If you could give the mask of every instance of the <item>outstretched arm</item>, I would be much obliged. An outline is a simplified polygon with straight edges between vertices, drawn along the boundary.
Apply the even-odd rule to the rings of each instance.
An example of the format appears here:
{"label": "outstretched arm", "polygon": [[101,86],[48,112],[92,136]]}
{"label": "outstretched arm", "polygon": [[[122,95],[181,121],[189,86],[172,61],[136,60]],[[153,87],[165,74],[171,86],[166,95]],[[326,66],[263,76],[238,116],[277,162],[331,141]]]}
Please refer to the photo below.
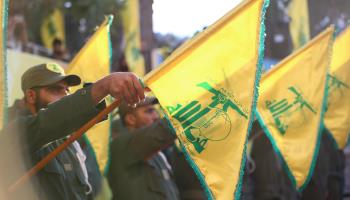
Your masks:
{"label": "outstretched arm", "polygon": [[31,138],[28,140],[30,149],[34,151],[46,144],[53,141],[64,137],[72,133],[99,113],[101,109],[105,107],[104,104],[99,104],[102,100],[102,99],[108,95],[124,100],[130,104],[134,104],[145,98],[144,97],[144,90],[138,79],[134,74],[117,72],[106,76],[90,86],[79,90],[73,94],[65,97],[60,100],[48,105],[48,107],[39,111],[36,116],[33,116],[26,120],[24,127],[26,134],[24,134]]}
{"label": "outstretched arm", "polygon": [[92,85],[92,89],[91,93],[93,102],[96,104],[100,102],[105,96],[110,95],[114,97],[124,101],[131,105],[137,103],[145,98],[144,94],[144,90],[139,80],[133,73],[125,72],[117,72],[109,75],[101,79]]}

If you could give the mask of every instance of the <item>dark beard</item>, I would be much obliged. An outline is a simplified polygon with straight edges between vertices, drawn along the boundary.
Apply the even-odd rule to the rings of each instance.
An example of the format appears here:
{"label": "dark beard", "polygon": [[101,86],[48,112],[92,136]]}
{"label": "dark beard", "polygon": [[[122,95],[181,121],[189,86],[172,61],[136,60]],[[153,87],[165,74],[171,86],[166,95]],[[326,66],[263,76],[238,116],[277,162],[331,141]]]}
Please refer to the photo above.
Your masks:
{"label": "dark beard", "polygon": [[35,104],[35,108],[37,112],[41,109],[48,107],[46,106],[48,105],[44,103],[39,99],[38,99]]}
{"label": "dark beard", "polygon": [[36,100],[35,107],[37,113],[40,109],[47,108],[47,105],[49,105],[41,100],[38,90],[37,92],[36,90],[36,98],[37,96]]}

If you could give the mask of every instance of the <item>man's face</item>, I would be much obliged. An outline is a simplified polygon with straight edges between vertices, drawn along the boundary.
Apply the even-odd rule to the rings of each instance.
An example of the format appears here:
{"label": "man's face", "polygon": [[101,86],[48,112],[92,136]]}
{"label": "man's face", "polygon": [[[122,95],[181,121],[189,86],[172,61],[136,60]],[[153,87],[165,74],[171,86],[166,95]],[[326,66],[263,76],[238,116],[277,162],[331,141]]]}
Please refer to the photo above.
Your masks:
{"label": "man's face", "polygon": [[56,54],[62,54],[64,52],[63,45],[59,44],[55,44],[53,47],[53,52]]}
{"label": "man's face", "polygon": [[159,120],[159,115],[157,111],[153,105],[146,105],[137,108],[130,113],[130,114],[134,116],[135,121],[134,124],[134,128],[140,128],[151,125],[157,121]]}
{"label": "man's face", "polygon": [[37,111],[41,109],[42,108],[46,108],[48,105],[49,104],[59,100],[63,97],[68,95],[69,94],[69,90],[68,85],[65,81],[61,81],[59,82],[51,85],[40,87],[38,88],[36,94],[36,101],[35,106]]}

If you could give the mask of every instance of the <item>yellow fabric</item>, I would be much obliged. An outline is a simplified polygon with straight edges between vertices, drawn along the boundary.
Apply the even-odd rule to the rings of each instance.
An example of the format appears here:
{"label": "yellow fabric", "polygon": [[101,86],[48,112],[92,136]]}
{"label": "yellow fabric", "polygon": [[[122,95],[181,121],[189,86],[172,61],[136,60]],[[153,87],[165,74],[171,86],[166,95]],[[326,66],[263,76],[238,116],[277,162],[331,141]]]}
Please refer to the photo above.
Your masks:
{"label": "yellow fabric", "polygon": [[0,71],[0,129],[2,128],[4,117],[4,109],[6,105],[6,97],[5,99],[6,92],[5,94],[6,88],[6,83],[5,76],[6,78],[5,69],[4,54],[4,49],[2,48],[4,43],[3,39],[4,31],[4,16],[3,16],[5,12],[4,11],[4,1],[1,1],[0,4],[0,12],[1,10],[0,17],[0,24],[2,28],[2,30],[0,33],[0,66],[1,64]]}
{"label": "yellow fabric", "polygon": [[123,28],[123,34],[125,46],[124,51],[127,63],[130,71],[135,73],[140,76],[143,76],[145,73],[145,68],[144,59],[141,50],[141,29],[140,25],[139,4],[139,0],[125,0],[123,10],[121,11]]}
{"label": "yellow fabric", "polygon": [[230,200],[236,198],[235,194],[240,181],[240,173],[245,146],[247,139],[247,134],[254,98],[254,85],[256,81],[259,40],[261,13],[264,0],[251,0],[242,3],[214,24],[198,35],[170,57],[157,69],[145,77],[145,82],[159,100],[167,116],[171,122],[182,145],[192,161],[190,163],[200,175],[200,180],[205,183],[209,199]]}
{"label": "yellow fabric", "polygon": [[291,0],[290,4],[288,9],[290,18],[291,18],[290,26],[290,32],[293,44],[294,50],[298,49],[298,48],[303,46],[310,38],[309,18],[308,5],[308,0]]}
{"label": "yellow fabric", "polygon": [[43,43],[46,48],[52,49],[52,43],[55,38],[57,38],[61,40],[64,45],[65,41],[65,31],[64,20],[64,16],[61,10],[59,9],[55,9],[51,14],[44,19],[42,24],[41,27],[41,38]]}
{"label": "yellow fabric", "polygon": [[[112,19],[112,16],[109,16],[92,36],[82,49],[77,54],[69,65],[68,69],[66,70],[67,74],[76,74],[80,76],[83,83],[89,83],[94,82],[109,74],[110,70],[110,61],[111,53],[109,32]],[[109,152],[110,130],[110,120],[106,120],[91,128],[86,134],[87,137],[93,147],[100,170],[103,173],[108,162]],[[82,87],[81,86],[73,87],[73,91],[74,91]]]}
{"label": "yellow fabric", "polygon": [[312,163],[316,161],[317,149],[323,109],[327,74],[330,61],[330,53],[332,41],[333,28],[329,28],[321,34],[306,46],[281,62],[271,71],[263,77],[260,87],[260,92],[257,109],[258,113],[258,118],[263,126],[275,149],[282,156],[288,167],[294,186],[299,189],[306,183],[311,174]]}
{"label": "yellow fabric", "polygon": [[9,49],[7,51],[7,74],[8,78],[7,85],[7,105],[12,106],[15,100],[23,98],[23,92],[21,89],[21,77],[23,73],[31,67],[39,64],[46,63],[56,63],[60,64],[64,68],[66,67],[67,63],[61,61],[48,58],[37,55],[27,53]]}
{"label": "yellow fabric", "polygon": [[350,28],[348,28],[340,35],[339,35],[334,44],[333,49],[333,55],[331,65],[329,80],[329,88],[328,107],[325,116],[324,120],[326,128],[330,131],[338,145],[341,149],[345,147],[347,143],[350,131],[350,64],[350,54],[349,56],[350,48]]}
{"label": "yellow fabric", "polygon": [[113,196],[112,193],[112,192],[108,183],[108,181],[106,177],[104,176],[102,176],[102,180],[101,187],[97,194],[94,198],[94,200],[111,200]]}

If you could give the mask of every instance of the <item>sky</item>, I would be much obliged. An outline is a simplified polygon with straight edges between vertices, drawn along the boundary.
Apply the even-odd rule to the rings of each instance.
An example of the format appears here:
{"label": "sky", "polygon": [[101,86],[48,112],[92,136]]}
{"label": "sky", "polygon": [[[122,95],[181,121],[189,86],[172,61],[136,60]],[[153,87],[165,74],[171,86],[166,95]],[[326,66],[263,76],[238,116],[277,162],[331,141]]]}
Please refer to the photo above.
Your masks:
{"label": "sky", "polygon": [[188,37],[192,36],[195,32],[203,29],[203,27],[209,26],[241,2],[241,0],[154,0],[153,7],[153,26],[154,32],[163,34],[170,33],[174,34],[181,37]]}

